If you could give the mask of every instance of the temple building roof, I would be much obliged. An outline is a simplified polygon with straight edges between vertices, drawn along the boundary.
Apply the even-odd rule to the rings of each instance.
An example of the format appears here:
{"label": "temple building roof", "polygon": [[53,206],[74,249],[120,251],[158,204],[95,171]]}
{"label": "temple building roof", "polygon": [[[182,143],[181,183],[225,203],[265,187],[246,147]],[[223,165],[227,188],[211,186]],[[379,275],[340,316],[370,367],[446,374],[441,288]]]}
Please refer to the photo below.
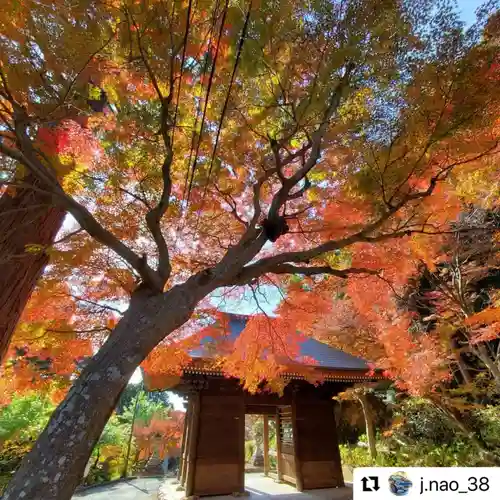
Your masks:
{"label": "temple building roof", "polygon": [[[300,344],[300,351],[295,362],[302,365],[307,364],[303,360],[304,358],[311,360],[310,365],[319,368],[347,370],[369,370],[369,367],[365,360],[354,356],[310,337],[306,337]],[[245,327],[248,320],[248,316],[230,315],[230,333],[225,340],[235,341]],[[200,348],[191,351],[190,354],[192,358],[196,359],[213,357],[217,352],[217,347],[215,341],[215,348],[210,338],[205,338]]]}
{"label": "temple building roof", "polygon": [[[294,357],[283,357],[280,362],[284,369],[280,376],[285,379],[311,379],[327,381],[354,382],[372,381],[383,378],[381,374],[373,371],[365,360],[328,345],[310,337],[304,336],[298,339],[298,349],[292,349],[295,353]],[[238,338],[249,320],[249,316],[229,314],[229,331],[222,338],[206,336],[202,339],[199,346],[189,351],[191,361],[182,370],[184,376],[202,375],[220,377],[227,376],[215,361],[232,350],[232,345]],[[154,372],[144,369],[144,379],[146,386],[150,389],[165,389],[168,384],[169,377],[162,374],[161,369]],[[175,385],[176,377],[170,376],[170,385]]]}

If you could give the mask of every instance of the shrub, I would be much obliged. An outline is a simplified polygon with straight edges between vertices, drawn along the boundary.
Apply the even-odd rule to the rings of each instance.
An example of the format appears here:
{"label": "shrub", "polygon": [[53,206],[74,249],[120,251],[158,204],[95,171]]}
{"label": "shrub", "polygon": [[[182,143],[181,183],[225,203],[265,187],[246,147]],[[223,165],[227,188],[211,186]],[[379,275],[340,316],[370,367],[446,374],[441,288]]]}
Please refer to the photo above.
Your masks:
{"label": "shrub", "polygon": [[[119,478],[123,471],[125,464],[129,438],[130,434],[130,425],[126,422],[121,421],[117,415],[112,415],[108,421],[101,435],[99,440],[92,453],[90,461],[91,464],[89,472],[85,480],[85,484],[93,484],[108,481]],[[129,462],[133,462],[135,455],[135,445],[133,439]],[[130,468],[134,463],[129,463]]]}
{"label": "shrub", "polygon": [[15,439],[20,442],[31,441],[35,440],[41,432],[47,423],[49,418],[55,407],[53,403],[48,398],[34,394],[21,397],[14,397],[10,404],[0,409],[0,446],[3,441]]}
{"label": "shrub", "polygon": [[14,397],[10,404],[0,409],[0,493],[1,493],[20,464],[25,454],[29,452],[34,442],[47,423],[49,418],[55,407],[51,401],[45,397],[33,394],[20,397]]}
{"label": "shrub", "polygon": [[485,442],[489,444],[493,448],[500,448],[500,410],[498,406],[487,406],[486,408],[482,408],[474,411],[472,415],[472,424],[473,426],[481,436]]}
{"label": "shrub", "polygon": [[[487,466],[492,465],[478,454],[477,449],[466,437],[458,433],[453,424],[434,406],[422,399],[409,398],[395,410],[395,419],[390,430],[377,437],[377,448],[378,454],[376,460],[371,459],[369,451],[366,447],[347,445],[340,445],[343,464],[353,466],[414,466],[418,467]],[[467,417],[468,422],[482,437],[485,442],[493,449],[500,446],[500,414],[497,407],[471,409]]]}

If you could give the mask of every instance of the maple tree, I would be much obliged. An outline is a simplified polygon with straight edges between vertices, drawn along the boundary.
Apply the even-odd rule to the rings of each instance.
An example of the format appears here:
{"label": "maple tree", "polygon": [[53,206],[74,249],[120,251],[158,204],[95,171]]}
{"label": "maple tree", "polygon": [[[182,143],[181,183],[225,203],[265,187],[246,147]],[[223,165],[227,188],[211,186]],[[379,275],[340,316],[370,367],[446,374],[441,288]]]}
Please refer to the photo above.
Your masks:
{"label": "maple tree", "polygon": [[[63,283],[55,281],[47,282],[42,280],[42,289],[35,290],[22,316],[12,343],[9,346],[0,381],[0,404],[8,404],[17,393],[34,392],[48,394],[54,402],[58,402],[63,398],[72,379],[86,358],[92,354],[91,339],[75,332],[75,321],[73,317],[76,310],[75,303],[68,291],[68,287]],[[44,293],[50,295],[51,300],[48,304]],[[97,333],[91,329],[93,336]]]}
{"label": "maple tree", "polygon": [[[76,231],[63,230],[62,241],[54,246],[39,292],[48,305],[52,299],[43,284],[64,283],[75,307],[67,322],[75,338],[92,340],[97,353],[88,361],[4,494],[4,498],[68,499],[79,482],[91,452],[132,371],[165,339],[168,352],[180,355],[179,343],[193,342],[193,333],[213,322],[212,292],[221,288],[235,294],[246,287],[277,286],[285,295],[276,323],[281,341],[300,327],[308,331],[319,323],[314,311],[332,309],[331,296],[346,287],[368,319],[380,316],[385,319],[388,346],[393,319],[387,294],[375,295],[380,278],[399,285],[410,275],[412,257],[428,257],[461,207],[453,181],[469,169],[484,170],[498,150],[498,102],[495,45],[480,38],[480,24],[466,33],[446,2],[379,0],[297,2],[159,1],[35,1],[2,3],[0,114],[2,120],[0,150],[6,168],[2,181],[9,189],[20,190],[23,171],[34,177],[55,207],[72,215]],[[242,358],[249,369],[273,341],[272,332],[264,333],[258,317],[248,327],[227,371],[234,372]],[[251,381],[269,377],[268,367],[253,368],[243,376]],[[418,356],[408,337],[388,350],[393,358],[409,347]],[[82,122],[79,110],[89,105],[98,112]],[[45,126],[56,121],[56,136]],[[253,346],[262,338],[261,352]]]}
{"label": "maple tree", "polygon": [[167,417],[160,415],[153,415],[149,422],[138,422],[134,427],[133,433],[135,438],[136,445],[139,449],[138,456],[139,460],[147,460],[153,455],[163,460],[166,456],[179,452],[183,431],[185,413],[180,411],[171,411]]}
{"label": "maple tree", "polygon": [[[420,260],[413,257],[414,271],[407,281],[397,286],[383,282],[372,283],[374,293],[367,296],[376,304],[375,296],[384,297],[385,305],[373,315],[364,300],[367,294],[338,297],[333,312],[327,312],[315,327],[317,334],[326,341],[372,360],[378,368],[385,369],[398,387],[439,410],[452,426],[474,446],[479,456],[493,464],[499,464],[495,449],[484,440],[482,434],[474,424],[473,411],[490,404],[495,409],[500,395],[498,387],[498,352],[500,329],[498,323],[498,203],[486,197],[483,201],[485,208],[469,206],[451,226],[457,231],[447,235],[434,259]],[[343,396],[356,396],[357,391],[348,390]],[[390,322],[379,314],[389,314]]]}
{"label": "maple tree", "polygon": [[[332,288],[328,293],[336,298],[335,304],[315,317],[314,323],[306,319],[303,328],[326,342],[374,361],[404,390],[408,390],[415,395],[430,395],[436,400],[435,389],[449,383],[458,368],[466,387],[459,390],[477,392],[462,359],[464,351],[478,359],[494,381],[498,381],[498,358],[496,341],[499,332],[497,292],[487,290],[495,276],[498,258],[498,225],[497,220],[500,180],[497,157],[481,158],[482,167],[474,162],[455,170],[444,194],[446,201],[438,197],[425,200],[434,216],[455,218],[448,233],[436,234],[432,239],[418,235],[366,248],[364,259],[370,258],[370,266],[383,270],[382,280],[371,277],[351,279],[344,286]],[[498,47],[500,16],[497,12],[488,19],[483,34],[483,46]],[[490,60],[476,75],[479,81],[498,81],[498,52],[494,51]],[[475,303],[482,294],[487,296],[485,310],[479,312]],[[428,283],[422,290],[415,282],[416,277]],[[499,115],[498,104],[490,101],[493,111]],[[493,133],[498,135],[498,120],[493,126]],[[477,48],[470,52],[469,58],[477,54]],[[334,259],[346,259],[339,253]],[[453,398],[456,406],[461,398]],[[429,288],[428,278],[433,283]]]}
{"label": "maple tree", "polygon": [[491,401],[500,393],[499,378],[498,338],[500,334],[498,292],[498,208],[487,210],[475,207],[462,215],[456,224],[458,228],[471,225],[479,229],[470,234],[457,234],[447,240],[446,253],[435,266],[430,267],[423,265],[402,300],[407,308],[412,310],[415,316],[413,328],[414,334],[432,336],[442,344],[443,364],[447,365],[453,381],[451,393],[456,392],[455,405],[466,407],[478,400]]}

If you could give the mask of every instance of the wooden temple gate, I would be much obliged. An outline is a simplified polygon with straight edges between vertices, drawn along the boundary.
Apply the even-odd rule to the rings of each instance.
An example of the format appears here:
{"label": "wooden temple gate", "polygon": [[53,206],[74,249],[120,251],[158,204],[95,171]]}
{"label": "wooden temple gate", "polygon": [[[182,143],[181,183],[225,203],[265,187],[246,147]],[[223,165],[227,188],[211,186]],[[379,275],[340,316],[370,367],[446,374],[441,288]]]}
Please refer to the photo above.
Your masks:
{"label": "wooden temple gate", "polygon": [[334,403],[331,397],[345,388],[345,384],[337,382],[326,383],[317,388],[303,381],[294,381],[286,387],[283,396],[268,394],[251,395],[243,390],[237,381],[220,377],[195,376],[186,378],[176,390],[189,396],[185,429],[183,439],[179,478],[187,496],[221,495],[244,491],[244,466],[245,458],[244,439],[245,413],[264,415],[264,470],[269,475],[268,422],[270,416],[276,420],[277,446],[277,478],[295,485],[299,491],[306,489],[339,487],[344,486],[334,416]]}
{"label": "wooden temple gate", "polygon": [[[303,338],[297,359],[286,358],[286,370],[282,375],[288,383],[282,395],[266,393],[250,394],[243,390],[239,380],[226,378],[212,363],[214,354],[218,352],[223,355],[227,352],[228,343],[234,342],[245,326],[247,318],[229,314],[229,333],[220,344],[209,338],[191,353],[192,362],[184,368],[181,380],[177,379],[173,388],[167,381],[171,378],[160,370],[144,373],[146,386],[152,389],[171,389],[189,398],[183,439],[179,478],[187,496],[201,496],[231,494],[244,491],[245,434],[245,414],[264,415],[264,471],[269,475],[269,419],[276,421],[277,447],[277,479],[294,484],[298,490],[344,486],[334,415],[334,396],[354,383],[380,379],[381,375],[373,374],[365,361],[311,338]],[[304,369],[315,380],[323,380],[321,385],[312,385],[303,380]]]}

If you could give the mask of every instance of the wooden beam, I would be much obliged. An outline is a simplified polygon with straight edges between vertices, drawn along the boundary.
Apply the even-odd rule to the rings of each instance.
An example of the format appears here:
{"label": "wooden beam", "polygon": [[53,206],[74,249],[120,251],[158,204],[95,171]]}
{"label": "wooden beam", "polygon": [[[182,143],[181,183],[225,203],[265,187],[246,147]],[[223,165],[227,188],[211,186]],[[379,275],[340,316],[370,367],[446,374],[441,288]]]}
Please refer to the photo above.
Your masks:
{"label": "wooden beam", "polygon": [[186,478],[186,485],[185,494],[187,498],[193,495],[195,482],[197,450],[200,419],[200,393],[196,392],[193,397],[191,428],[191,429],[188,447],[188,460]]}
{"label": "wooden beam", "polygon": [[277,467],[277,474],[278,482],[283,481],[283,476],[281,462],[282,458],[281,447],[281,420],[279,410],[277,407],[276,414],[276,441],[277,455],[276,459]]}
{"label": "wooden beam", "polygon": [[184,462],[185,462],[184,455],[186,447],[187,431],[188,426],[189,410],[189,401],[187,410],[186,408],[186,413],[184,421],[183,431],[181,443],[180,459],[179,463],[178,474],[177,479],[182,483],[182,473]]}
{"label": "wooden beam", "polygon": [[303,491],[303,481],[302,468],[300,456],[298,433],[297,418],[296,392],[293,393],[292,408],[292,430],[294,449],[295,476],[297,491]]}
{"label": "wooden beam", "polygon": [[290,393],[286,392],[281,396],[274,394],[267,393],[251,394],[245,392],[244,394],[245,404],[248,406],[252,405],[263,406],[269,406],[273,407],[278,405],[282,405],[291,404],[291,398]]}
{"label": "wooden beam", "polygon": [[274,416],[276,412],[276,405],[265,405],[247,404],[245,409],[245,413],[247,414],[262,415]]}
{"label": "wooden beam", "polygon": [[266,413],[263,417],[263,444],[264,466],[264,473],[267,477],[269,474],[270,467],[269,464],[269,418]]}

